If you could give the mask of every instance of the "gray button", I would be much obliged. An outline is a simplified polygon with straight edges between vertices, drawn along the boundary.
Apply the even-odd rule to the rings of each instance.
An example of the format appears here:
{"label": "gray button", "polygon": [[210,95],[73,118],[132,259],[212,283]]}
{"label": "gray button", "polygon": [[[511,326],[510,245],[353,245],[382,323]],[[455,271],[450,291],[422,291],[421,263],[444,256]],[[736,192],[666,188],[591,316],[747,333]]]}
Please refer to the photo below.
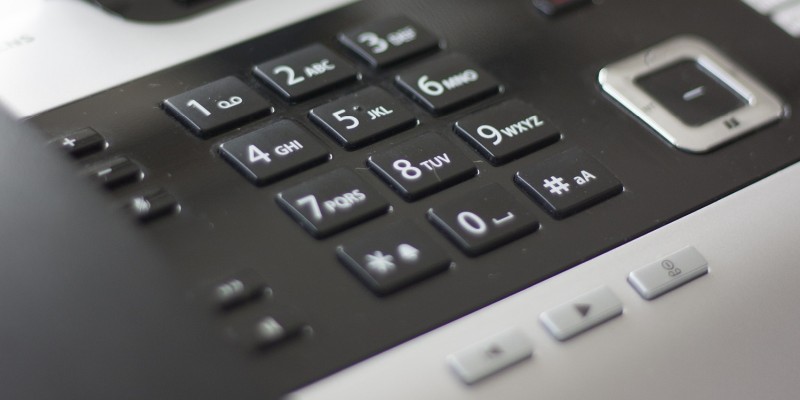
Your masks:
{"label": "gray button", "polygon": [[540,320],[555,338],[562,341],[570,338],[584,331],[622,314],[623,306],[618,297],[607,287],[603,286],[570,301],[545,312],[540,315]]}
{"label": "gray button", "polygon": [[532,353],[532,347],[529,339],[520,328],[512,328],[508,330],[483,340],[447,356],[447,362],[457,375],[467,384],[471,384],[514,364],[531,357]]}
{"label": "gray button", "polygon": [[708,264],[704,257],[693,247],[687,247],[660,260],[631,272],[628,277],[628,281],[639,293],[642,297],[649,300],[657,297],[706,273],[708,269]]}

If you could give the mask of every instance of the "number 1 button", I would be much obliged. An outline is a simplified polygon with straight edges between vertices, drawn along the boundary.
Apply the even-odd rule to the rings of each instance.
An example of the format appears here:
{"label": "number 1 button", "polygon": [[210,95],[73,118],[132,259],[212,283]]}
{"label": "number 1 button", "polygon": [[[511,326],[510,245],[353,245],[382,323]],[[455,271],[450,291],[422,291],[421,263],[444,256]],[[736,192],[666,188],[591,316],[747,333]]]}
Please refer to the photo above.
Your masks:
{"label": "number 1 button", "polygon": [[253,119],[272,112],[272,108],[269,102],[260,95],[237,78],[229,76],[173,97],[164,100],[163,107],[180,121],[196,135],[203,138],[207,138],[227,128],[247,120]]}
{"label": "number 1 button", "polygon": [[428,219],[469,256],[476,256],[489,251],[537,230],[540,224],[523,204],[515,200],[512,195],[498,184],[494,183],[474,191],[454,200],[428,210]]}

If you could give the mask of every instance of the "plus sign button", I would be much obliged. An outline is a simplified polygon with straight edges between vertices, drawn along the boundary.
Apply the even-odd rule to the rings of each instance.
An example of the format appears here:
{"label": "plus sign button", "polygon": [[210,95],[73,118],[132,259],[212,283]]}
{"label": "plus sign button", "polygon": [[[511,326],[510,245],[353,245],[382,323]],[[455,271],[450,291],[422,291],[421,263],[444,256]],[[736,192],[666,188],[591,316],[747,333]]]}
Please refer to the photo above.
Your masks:
{"label": "plus sign button", "polygon": [[515,175],[515,182],[533,197],[554,217],[558,219],[564,218],[607,199],[621,192],[623,187],[620,181],[607,169],[595,159],[579,149],[574,148],[544,160],[524,167]]}

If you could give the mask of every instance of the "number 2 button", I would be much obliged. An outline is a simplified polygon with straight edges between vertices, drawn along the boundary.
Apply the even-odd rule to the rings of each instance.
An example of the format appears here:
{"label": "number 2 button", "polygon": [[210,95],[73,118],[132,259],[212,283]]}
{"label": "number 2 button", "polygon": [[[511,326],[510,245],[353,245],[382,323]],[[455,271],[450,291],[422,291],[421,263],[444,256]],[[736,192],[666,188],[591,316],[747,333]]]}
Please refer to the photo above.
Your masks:
{"label": "number 2 button", "polygon": [[301,101],[320,92],[349,81],[355,80],[358,76],[356,70],[343,59],[325,46],[319,44],[315,44],[258,65],[254,69],[254,74],[272,88],[288,100],[292,102]]}
{"label": "number 2 button", "polygon": [[195,134],[203,138],[207,138],[237,124],[272,112],[272,108],[269,102],[260,95],[237,78],[229,76],[173,97],[164,100],[163,107],[180,121]]}
{"label": "number 2 button", "polygon": [[537,230],[540,224],[523,204],[513,199],[513,195],[496,183],[492,183],[454,200],[428,210],[428,218],[435,225],[453,242],[457,245],[467,254],[471,256],[477,256]]}

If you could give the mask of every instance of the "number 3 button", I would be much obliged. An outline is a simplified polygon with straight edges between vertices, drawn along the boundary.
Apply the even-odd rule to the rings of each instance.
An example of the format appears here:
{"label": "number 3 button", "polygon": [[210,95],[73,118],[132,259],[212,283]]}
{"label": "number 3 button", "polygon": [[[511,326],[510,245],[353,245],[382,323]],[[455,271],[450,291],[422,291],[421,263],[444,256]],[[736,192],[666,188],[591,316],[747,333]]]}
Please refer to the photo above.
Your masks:
{"label": "number 3 button", "polygon": [[477,256],[537,230],[540,224],[523,204],[513,199],[512,195],[498,184],[492,183],[452,201],[433,208],[428,211],[428,218],[452,241],[470,256]]}
{"label": "number 3 button", "polygon": [[164,100],[163,107],[199,137],[207,138],[227,128],[243,122],[272,112],[272,108],[269,102],[260,95],[237,78],[229,76],[173,97]]}

